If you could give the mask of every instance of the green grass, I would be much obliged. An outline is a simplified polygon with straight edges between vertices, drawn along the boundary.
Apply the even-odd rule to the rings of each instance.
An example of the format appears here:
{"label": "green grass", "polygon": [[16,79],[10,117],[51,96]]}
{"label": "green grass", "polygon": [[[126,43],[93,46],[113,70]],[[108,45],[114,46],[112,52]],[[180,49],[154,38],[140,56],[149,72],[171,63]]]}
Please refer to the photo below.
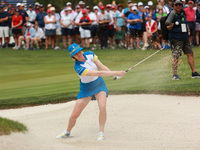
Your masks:
{"label": "green grass", "polygon": [[[0,56],[0,109],[44,104],[49,103],[54,103],[67,101],[75,98],[79,91],[79,78],[76,74],[73,67],[75,62],[70,57],[67,51],[60,50],[58,51],[49,50],[29,51],[20,50],[16,51],[9,49],[0,49]],[[130,71],[120,80],[113,81],[112,77],[108,77],[104,78],[110,94],[135,93],[151,93],[162,94],[185,95],[200,95],[200,79],[191,79],[191,71],[187,62],[187,58],[185,55],[180,58],[178,70],[178,74],[182,79],[179,81],[172,81],[171,54],[171,50],[163,50]],[[143,59],[155,52],[155,50],[142,51],[140,50],[129,50],[122,49],[120,50],[98,50],[94,51],[101,61],[112,70],[126,70]],[[200,73],[200,50],[194,47],[196,68]]]}
{"label": "green grass", "polygon": [[12,132],[23,132],[27,131],[27,128],[22,124],[18,122],[14,121],[4,118],[0,117],[0,135],[8,135]]}

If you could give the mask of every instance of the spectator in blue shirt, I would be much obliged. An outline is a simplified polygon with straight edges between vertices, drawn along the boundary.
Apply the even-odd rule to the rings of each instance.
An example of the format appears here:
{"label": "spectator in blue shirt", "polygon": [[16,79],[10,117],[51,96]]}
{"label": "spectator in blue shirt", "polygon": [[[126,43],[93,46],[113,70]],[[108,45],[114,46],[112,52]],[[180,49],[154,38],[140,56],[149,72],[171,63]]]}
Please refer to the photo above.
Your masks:
{"label": "spectator in blue shirt", "polygon": [[[138,7],[134,6],[132,8],[132,12],[133,13],[129,14],[127,22],[131,24],[129,26],[132,40],[131,41],[131,46],[133,46],[133,43],[136,38],[137,49],[138,48],[140,48],[140,37],[142,37],[141,24],[142,20],[141,16],[137,13],[137,8]],[[130,50],[132,47],[127,48]]]}
{"label": "spectator in blue shirt", "polygon": [[24,35],[26,30],[26,23],[28,22],[29,18],[29,17],[27,13],[24,9],[24,4],[21,4],[20,11],[20,15],[21,15],[23,19],[22,26],[22,35]]}
{"label": "spectator in blue shirt", "polygon": [[128,0],[127,5],[127,6],[124,10],[124,14],[129,11],[129,4],[133,2],[130,0]]}
{"label": "spectator in blue shirt", "polygon": [[2,38],[5,37],[5,43],[6,47],[8,47],[9,35],[9,25],[8,18],[9,14],[6,12],[5,11],[5,6],[3,5],[1,5],[0,9],[1,7],[0,18],[0,38],[1,48],[2,46]]}
{"label": "spectator in blue shirt", "polygon": [[41,3],[40,8],[40,12],[37,14],[36,19],[36,24],[38,24],[40,28],[44,29],[45,23],[44,22],[44,18],[47,14],[45,11],[44,7]]}

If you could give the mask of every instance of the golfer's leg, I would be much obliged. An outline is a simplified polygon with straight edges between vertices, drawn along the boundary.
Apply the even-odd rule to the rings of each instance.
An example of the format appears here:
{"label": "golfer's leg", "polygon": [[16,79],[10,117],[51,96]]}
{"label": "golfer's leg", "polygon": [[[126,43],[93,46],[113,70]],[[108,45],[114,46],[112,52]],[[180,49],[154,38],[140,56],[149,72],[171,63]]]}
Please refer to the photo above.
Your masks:
{"label": "golfer's leg", "polygon": [[106,96],[106,92],[103,91],[95,95],[96,98],[98,102],[99,110],[100,111],[99,114],[99,128],[100,132],[104,132],[104,129],[107,117],[106,106],[107,99]]}
{"label": "golfer's leg", "polygon": [[193,73],[196,71],[195,69],[194,56],[193,54],[187,54],[188,60],[188,62],[190,66]]}
{"label": "golfer's leg", "polygon": [[173,58],[172,65],[173,73],[176,74],[177,74],[178,62],[178,58],[174,57]]}
{"label": "golfer's leg", "polygon": [[80,115],[83,110],[87,105],[90,101],[91,99],[91,97],[86,97],[88,98],[79,99],[77,100],[74,108],[69,120],[67,131],[68,132],[70,132],[72,128],[73,128],[75,124],[77,119]]}

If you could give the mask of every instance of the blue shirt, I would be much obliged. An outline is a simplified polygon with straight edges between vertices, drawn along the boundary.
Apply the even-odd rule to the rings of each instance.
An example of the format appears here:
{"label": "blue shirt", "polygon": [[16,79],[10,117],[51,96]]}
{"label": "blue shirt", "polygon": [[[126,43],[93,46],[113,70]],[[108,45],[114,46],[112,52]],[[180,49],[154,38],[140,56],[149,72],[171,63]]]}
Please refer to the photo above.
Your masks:
{"label": "blue shirt", "polygon": [[24,36],[27,37],[28,31],[30,32],[30,36],[31,38],[35,37],[35,28],[31,27],[30,29],[26,28],[26,31]]}
{"label": "blue shirt", "polygon": [[116,11],[116,16],[117,22],[117,26],[123,26],[123,18],[120,16],[123,14],[118,11]]}
{"label": "blue shirt", "polygon": [[[174,25],[172,29],[170,30],[169,31],[169,39],[172,40],[172,39],[177,40],[185,40],[189,38],[187,25],[188,23],[186,17],[183,13],[184,12],[180,12],[182,13],[182,15],[180,14],[176,14],[175,19],[173,21]],[[185,24],[186,30],[186,32],[182,32],[182,29],[181,24]]]}
{"label": "blue shirt", "polygon": [[45,12],[43,13],[39,12],[36,17],[36,21],[38,22],[39,27],[44,28],[45,24],[44,21],[44,17],[48,14]]}
{"label": "blue shirt", "polygon": [[[1,11],[0,15],[0,19],[4,18],[9,17],[9,14],[7,12],[3,12],[3,14]],[[8,20],[6,21],[2,22],[1,21],[0,26],[9,26],[9,21]]]}
{"label": "blue shirt", "polygon": [[127,6],[124,10],[124,14],[129,11],[129,8]]}
{"label": "blue shirt", "polygon": [[20,13],[21,17],[22,15],[23,21],[22,26],[25,22],[26,24],[26,17],[28,17],[28,15],[26,11],[25,10],[21,10]]}
{"label": "blue shirt", "polygon": [[98,68],[94,62],[99,58],[91,51],[88,51],[84,53],[83,54],[85,58],[85,61],[81,62],[83,61],[78,61],[76,60],[74,67],[75,70],[77,74],[80,78],[82,83],[88,83],[93,81],[97,79],[99,77],[97,76],[86,76],[89,71],[92,70],[98,71]]}
{"label": "blue shirt", "polygon": [[[135,23],[132,24],[131,22],[129,26],[130,29],[134,29],[141,30],[141,23],[139,22]],[[131,13],[128,15],[128,19],[131,20],[137,19],[141,19],[141,16],[137,13],[138,14]]]}

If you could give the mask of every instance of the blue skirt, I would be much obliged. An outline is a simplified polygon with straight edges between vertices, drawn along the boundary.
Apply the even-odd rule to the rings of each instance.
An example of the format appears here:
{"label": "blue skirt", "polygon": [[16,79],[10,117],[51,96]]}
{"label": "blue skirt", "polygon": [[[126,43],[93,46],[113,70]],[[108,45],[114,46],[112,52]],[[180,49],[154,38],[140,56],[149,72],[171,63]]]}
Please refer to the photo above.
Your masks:
{"label": "blue skirt", "polygon": [[96,80],[88,83],[84,83],[80,82],[80,91],[78,95],[77,94],[77,99],[89,97],[92,97],[92,101],[93,99],[94,101],[95,97],[94,95],[102,91],[105,91],[107,94],[107,98],[108,96],[108,91],[104,81],[102,77],[98,77]]}

